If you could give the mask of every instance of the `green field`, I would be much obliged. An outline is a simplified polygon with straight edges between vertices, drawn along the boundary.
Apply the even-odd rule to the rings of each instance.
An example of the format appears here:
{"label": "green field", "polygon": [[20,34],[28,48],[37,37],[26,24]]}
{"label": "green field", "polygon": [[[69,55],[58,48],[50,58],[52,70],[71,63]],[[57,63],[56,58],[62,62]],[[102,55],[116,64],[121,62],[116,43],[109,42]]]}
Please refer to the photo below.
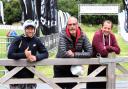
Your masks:
{"label": "green field", "polygon": [[[125,42],[120,35],[119,33],[118,35],[118,28],[117,30],[118,26],[116,25],[114,25],[113,30],[113,31],[115,34],[118,41],[118,43],[121,49],[121,51],[120,55],[117,56],[127,56],[128,54],[127,49],[128,51],[128,43]],[[81,24],[82,29],[89,39],[91,43],[92,41],[92,39],[95,31],[99,28],[100,28],[100,26],[94,25],[95,26],[89,25],[82,24],[82,26]],[[52,66],[40,66],[38,67],[36,68],[47,76],[50,77],[54,76],[53,75],[53,73]],[[0,58],[5,58],[7,53],[7,48],[6,44],[2,43],[0,45]],[[1,36],[4,37],[2,36],[6,37],[6,31],[4,31],[0,30],[0,36]],[[50,54],[50,58],[55,58],[56,52],[55,53],[51,52],[53,53],[48,53]],[[1,40],[0,38],[0,42],[3,41],[1,42],[6,42],[7,40],[8,39],[3,39]],[[122,65],[124,65],[124,66],[128,68],[127,64],[126,63]],[[5,68],[1,67],[0,66],[0,70]],[[87,66],[85,66],[86,69],[84,70],[87,70]],[[22,32],[19,32],[20,35]]]}

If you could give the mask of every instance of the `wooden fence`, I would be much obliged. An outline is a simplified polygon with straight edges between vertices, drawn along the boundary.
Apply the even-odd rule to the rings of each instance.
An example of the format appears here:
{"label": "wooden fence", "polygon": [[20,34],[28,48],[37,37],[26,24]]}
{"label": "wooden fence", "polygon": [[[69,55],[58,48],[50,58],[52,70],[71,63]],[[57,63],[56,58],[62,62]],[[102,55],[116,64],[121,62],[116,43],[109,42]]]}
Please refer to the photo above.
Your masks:
{"label": "wooden fence", "polygon": [[[77,83],[77,85],[72,89],[80,89],[80,87],[88,82],[101,82],[106,81],[107,83],[107,89],[115,89],[115,84],[116,78],[128,78],[128,70],[118,63],[123,62],[128,62],[128,57],[122,57],[118,58],[92,58],[72,59],[70,57],[70,61],[68,58],[62,59],[44,59],[44,60],[32,63],[29,62],[24,59],[16,61],[12,60],[4,59],[0,59],[0,66],[18,66],[16,67],[0,78],[0,84],[15,84],[32,83],[47,83],[49,85],[54,89],[61,89],[56,83],[78,82]],[[88,76],[76,77],[56,78],[49,78],[47,77],[42,73],[32,66],[38,66],[55,65],[91,65],[89,64],[93,65],[97,64],[101,64],[101,66],[99,67],[90,74]],[[12,76],[24,68],[25,67],[36,75],[35,76],[39,77],[38,78],[34,78],[20,79],[16,79],[12,78]],[[107,76],[105,77],[96,77],[96,75],[100,73],[100,72],[107,67]],[[123,72],[121,73],[123,74],[118,75],[117,76],[115,72],[116,68]]]}

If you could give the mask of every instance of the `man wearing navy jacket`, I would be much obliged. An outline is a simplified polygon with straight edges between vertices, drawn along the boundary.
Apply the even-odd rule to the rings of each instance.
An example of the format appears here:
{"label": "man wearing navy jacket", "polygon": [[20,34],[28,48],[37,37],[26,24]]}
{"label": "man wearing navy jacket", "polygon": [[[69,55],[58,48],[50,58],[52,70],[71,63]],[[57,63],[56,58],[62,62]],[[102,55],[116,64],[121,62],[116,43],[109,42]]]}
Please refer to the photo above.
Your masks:
{"label": "man wearing navy jacket", "polygon": [[[26,32],[22,35],[15,38],[11,44],[8,51],[8,58],[10,59],[19,60],[25,58],[26,60],[30,62],[34,62],[39,61],[43,59],[48,58],[48,52],[44,45],[41,42],[38,38],[34,36],[36,32],[36,30],[34,22],[31,20],[26,20],[23,25],[23,27],[25,31]],[[24,68],[12,77],[17,78],[33,78],[34,76],[35,75],[26,68]],[[36,89],[36,84],[11,84],[10,87],[10,89]],[[13,69],[14,68],[8,67],[6,68],[9,70]]]}

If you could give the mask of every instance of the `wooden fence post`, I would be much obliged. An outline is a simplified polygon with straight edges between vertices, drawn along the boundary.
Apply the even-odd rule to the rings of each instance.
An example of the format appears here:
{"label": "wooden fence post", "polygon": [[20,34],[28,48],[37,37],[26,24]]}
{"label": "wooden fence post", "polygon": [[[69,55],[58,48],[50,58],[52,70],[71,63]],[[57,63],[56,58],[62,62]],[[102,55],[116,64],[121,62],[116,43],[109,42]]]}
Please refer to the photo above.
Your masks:
{"label": "wooden fence post", "polygon": [[[106,84],[107,88],[108,89],[115,89],[115,85],[116,79],[115,75],[116,63],[112,62],[110,62],[109,64],[108,62],[107,71],[107,86]],[[115,56],[115,55],[116,54],[113,53],[109,54],[108,58],[109,57],[108,61],[109,60],[114,60]]]}

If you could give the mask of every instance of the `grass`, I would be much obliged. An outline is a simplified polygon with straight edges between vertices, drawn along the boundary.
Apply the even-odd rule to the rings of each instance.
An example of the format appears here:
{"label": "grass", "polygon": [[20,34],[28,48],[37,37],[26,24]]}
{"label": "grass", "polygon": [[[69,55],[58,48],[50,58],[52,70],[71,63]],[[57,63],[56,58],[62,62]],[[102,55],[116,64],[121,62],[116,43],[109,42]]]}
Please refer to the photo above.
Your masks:
{"label": "grass", "polygon": [[[121,51],[120,55],[117,56],[127,56],[128,54],[127,49],[128,51],[128,43],[125,42],[120,35],[119,33],[118,35],[118,29],[117,25],[114,25],[113,30],[113,31],[115,34],[119,45],[121,49]],[[100,26],[98,25],[92,25],[94,26],[90,25],[82,24],[81,27],[84,32],[87,36],[89,39],[91,43],[95,32],[99,27],[100,29]],[[38,70],[42,73],[48,77],[52,77],[53,75],[53,67],[51,66],[40,66],[36,67],[37,69]],[[2,58],[6,57],[7,49],[5,44],[0,44],[0,50],[4,50],[2,51],[0,51],[0,56],[1,54],[0,58]],[[6,36],[7,31],[4,31],[0,30],[0,36]],[[50,53],[50,58],[55,58],[56,52],[50,52],[49,55]],[[127,69],[128,67],[127,63],[123,63],[123,67],[124,65]],[[0,67],[0,70],[3,70],[4,68],[5,67]],[[24,32],[21,31],[17,33],[19,33],[20,34]],[[85,70],[87,71],[87,66],[85,66]],[[2,41],[7,41],[5,39],[3,40]],[[120,73],[118,70],[117,73]],[[1,42],[1,39],[0,41]]]}
{"label": "grass", "polygon": [[[38,66],[36,67],[37,69],[38,70],[45,75],[45,76],[51,78],[49,77],[53,77],[53,66]],[[49,57],[51,58],[55,58],[56,52],[49,52]]]}

